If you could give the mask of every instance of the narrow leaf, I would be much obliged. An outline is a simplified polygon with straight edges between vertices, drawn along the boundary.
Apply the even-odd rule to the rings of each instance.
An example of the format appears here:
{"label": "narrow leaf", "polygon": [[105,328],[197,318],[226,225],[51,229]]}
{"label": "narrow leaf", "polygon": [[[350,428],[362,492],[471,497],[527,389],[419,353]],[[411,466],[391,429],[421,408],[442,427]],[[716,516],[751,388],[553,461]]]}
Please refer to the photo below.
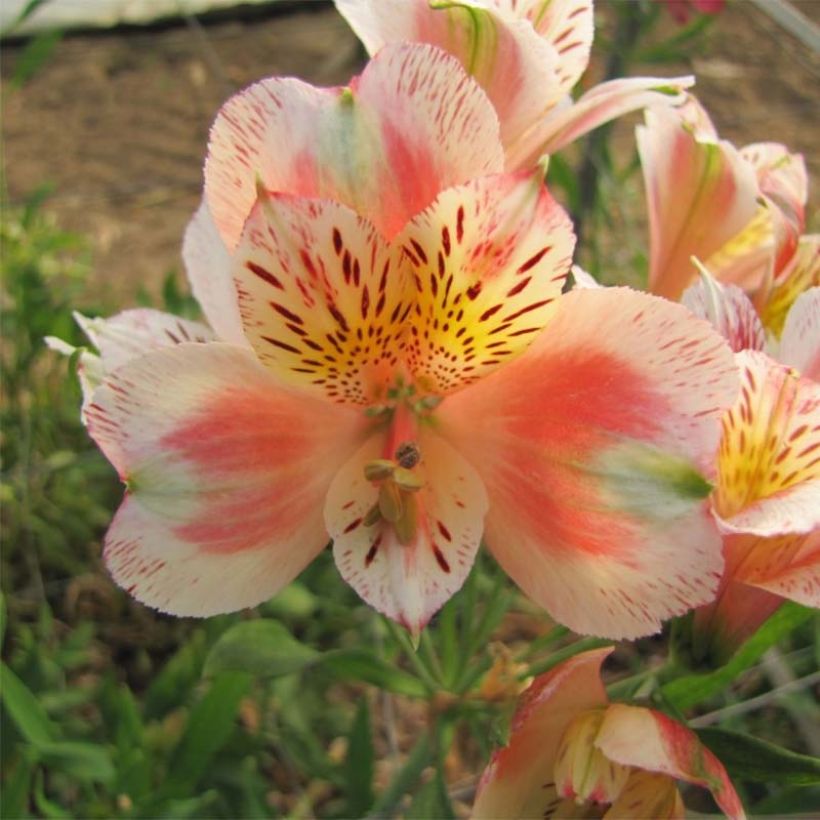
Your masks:
{"label": "narrow leaf", "polygon": [[796,753],[754,737],[737,732],[718,728],[706,728],[697,730],[698,737],[721,761],[727,769],[731,777],[787,785],[811,786],[820,785],[820,759],[810,756]]}
{"label": "narrow leaf", "polygon": [[754,635],[743,644],[725,665],[712,672],[682,676],[664,685],[662,690],[665,698],[678,710],[682,712],[722,691],[734,681],[739,674],[757,662],[768,649],[813,615],[813,610],[787,601]]}
{"label": "narrow leaf", "polygon": [[249,675],[241,673],[224,673],[215,678],[209,690],[192,710],[184,733],[174,753],[169,770],[171,775],[167,784],[167,792],[172,796],[184,796],[194,788],[206,770],[211,758],[228,742],[236,727],[236,719],[240,703],[250,688],[251,679]]}
{"label": "narrow leaf", "polygon": [[277,621],[265,619],[239,623],[227,630],[217,641],[206,659],[203,674],[209,677],[221,672],[245,672],[254,676],[273,677],[295,673],[317,659],[318,653],[313,649],[297,641],[283,625]]}
{"label": "narrow leaf", "polygon": [[368,703],[366,699],[361,698],[348,739],[348,747],[344,766],[347,800],[347,814],[351,817],[363,817],[372,804],[374,798],[372,787],[374,763],[374,751]]}
{"label": "narrow leaf", "polygon": [[343,680],[357,680],[372,684],[380,688],[399,694],[422,698],[428,695],[427,689],[422,681],[397,667],[391,666],[366,650],[354,649],[343,649],[327,652],[316,661],[324,669],[331,672],[334,677]]}
{"label": "narrow leaf", "polygon": [[48,768],[62,772],[84,782],[110,783],[114,779],[116,772],[108,749],[99,745],[83,742],[61,741],[37,745],[37,753],[39,758]]}
{"label": "narrow leaf", "polygon": [[3,702],[10,716],[21,733],[26,740],[36,746],[53,741],[55,736],[55,731],[42,706],[35,696],[10,668],[3,663],[0,667],[0,693]]}

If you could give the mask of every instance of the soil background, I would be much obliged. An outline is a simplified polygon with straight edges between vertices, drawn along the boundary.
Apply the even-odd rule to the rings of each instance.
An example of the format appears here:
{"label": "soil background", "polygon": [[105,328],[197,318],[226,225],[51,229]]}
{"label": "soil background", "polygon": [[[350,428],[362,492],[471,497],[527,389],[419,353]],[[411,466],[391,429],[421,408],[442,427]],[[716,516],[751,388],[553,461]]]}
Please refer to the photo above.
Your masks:
{"label": "soil background", "polygon": [[[331,4],[312,0],[274,5],[208,21],[189,19],[172,25],[67,34],[44,65],[20,88],[10,82],[23,44],[5,44],[2,55],[3,124],[2,139],[7,202],[17,204],[44,182],[54,186],[48,205],[62,227],[88,236],[93,250],[95,302],[129,306],[140,288],[155,294],[168,271],[180,267],[179,251],[183,231],[200,198],[202,166],[209,126],[221,102],[233,92],[266,75],[294,75],[320,85],[344,84],[364,61],[364,51]],[[674,76],[692,72],[698,77],[696,92],[712,115],[722,136],[739,144],[774,139],[804,153],[815,181],[820,177],[820,157],[815,150],[820,120],[820,56],[772,22],[760,9],[745,0],[730,0],[687,63],[646,67],[633,73]],[[635,116],[618,125],[615,144],[625,151],[632,151]],[[606,32],[616,0],[598,0],[596,13],[599,30]],[[820,0],[792,1],[811,20],[820,22]],[[600,60],[594,59],[585,84],[595,81],[600,73]],[[673,34],[677,26],[669,16],[662,33]],[[639,180],[629,196],[642,199]]]}

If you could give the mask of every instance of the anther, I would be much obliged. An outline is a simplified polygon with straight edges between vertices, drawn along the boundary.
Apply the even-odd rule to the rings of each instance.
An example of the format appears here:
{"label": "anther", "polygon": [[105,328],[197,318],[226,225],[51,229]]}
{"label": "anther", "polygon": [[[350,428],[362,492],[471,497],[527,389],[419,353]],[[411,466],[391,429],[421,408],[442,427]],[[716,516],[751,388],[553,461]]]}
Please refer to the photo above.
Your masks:
{"label": "anther", "polygon": [[402,468],[411,469],[419,463],[421,455],[418,445],[415,442],[409,441],[399,445],[395,453],[395,459]]}

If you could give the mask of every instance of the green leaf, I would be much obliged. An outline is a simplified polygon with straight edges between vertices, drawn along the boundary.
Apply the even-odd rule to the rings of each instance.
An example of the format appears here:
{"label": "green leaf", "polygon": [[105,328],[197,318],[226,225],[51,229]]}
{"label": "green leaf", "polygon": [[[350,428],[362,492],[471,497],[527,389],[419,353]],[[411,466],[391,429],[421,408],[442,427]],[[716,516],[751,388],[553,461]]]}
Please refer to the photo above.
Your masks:
{"label": "green leaf", "polygon": [[813,610],[787,601],[775,614],[771,616],[755,634],[742,645],[726,664],[714,671],[680,677],[664,685],[662,689],[663,695],[676,709],[682,712],[722,691],[734,681],[739,674],[757,662],[768,649],[793,630],[812,616]]}
{"label": "green leaf", "polygon": [[167,782],[166,792],[169,796],[182,797],[193,789],[205,772],[211,759],[228,741],[236,728],[236,720],[241,700],[249,691],[251,678],[247,673],[225,672],[215,678],[209,690],[191,711],[185,731],[174,752],[169,768],[170,776]]}
{"label": "green leaf", "polygon": [[103,746],[82,742],[60,741],[37,745],[37,756],[44,765],[72,776],[79,780],[106,784],[112,782],[116,773],[109,751]]}
{"label": "green leaf", "polygon": [[820,759],[810,756],[796,753],[759,739],[738,732],[717,728],[705,728],[696,730],[699,738],[723,763],[731,777],[787,785],[811,786],[820,785]]}
{"label": "green leaf", "polygon": [[341,649],[327,652],[317,659],[317,664],[340,680],[356,680],[365,682],[395,693],[421,698],[427,697],[429,691],[423,682],[407,672],[386,663],[370,652],[362,649]]}
{"label": "green leaf", "polygon": [[166,664],[155,678],[147,690],[144,701],[144,713],[146,720],[159,718],[186,701],[193,689],[200,681],[206,651],[204,633],[199,631],[194,633]]}
{"label": "green leaf", "polygon": [[347,802],[347,815],[351,817],[362,817],[372,805],[374,797],[372,787],[374,763],[374,751],[369,711],[367,700],[363,698],[359,704],[348,739],[348,747],[344,767]]}
{"label": "green leaf", "polygon": [[37,34],[29,41],[16,61],[12,81],[15,86],[20,87],[30,80],[46,63],[52,55],[55,48],[62,38],[63,34],[61,30],[51,30]]}
{"label": "green leaf", "polygon": [[46,818],[54,818],[54,820],[62,820],[62,818],[70,818],[73,816],[47,797],[44,790],[43,777],[43,771],[38,771],[35,781],[35,785],[33,794],[35,804],[40,815]]}
{"label": "green leaf", "polygon": [[405,763],[382,794],[378,797],[367,817],[376,817],[393,816],[395,808],[404,796],[411,790],[418,780],[424,768],[429,765],[431,756],[431,744],[427,734],[423,733],[411,751]]}
{"label": "green leaf", "polygon": [[432,818],[447,820],[454,820],[455,816],[441,772],[437,769],[434,777],[427,783],[423,785],[416,794],[406,814],[407,820],[428,820]]}
{"label": "green leaf", "polygon": [[261,611],[265,616],[288,619],[305,619],[309,617],[316,611],[318,604],[318,598],[302,584],[294,581],[262,606]]}
{"label": "green leaf", "polygon": [[0,647],[2,647],[4,641],[7,621],[7,610],[5,597],[0,591]]}
{"label": "green leaf", "polygon": [[55,737],[55,731],[44,709],[36,697],[6,664],[0,664],[0,695],[10,716],[24,738],[30,743],[36,746],[51,742]]}
{"label": "green leaf", "polygon": [[27,756],[20,756],[13,770],[5,771],[9,761],[4,760],[3,787],[0,791],[0,817],[7,818],[17,818],[28,817],[28,801],[32,779],[35,769],[35,762]]}
{"label": "green leaf", "polygon": [[203,674],[209,677],[221,672],[240,671],[263,677],[274,677],[298,672],[318,658],[318,653],[313,649],[297,641],[282,624],[274,620],[264,619],[239,623],[227,630],[215,643],[205,662]]}

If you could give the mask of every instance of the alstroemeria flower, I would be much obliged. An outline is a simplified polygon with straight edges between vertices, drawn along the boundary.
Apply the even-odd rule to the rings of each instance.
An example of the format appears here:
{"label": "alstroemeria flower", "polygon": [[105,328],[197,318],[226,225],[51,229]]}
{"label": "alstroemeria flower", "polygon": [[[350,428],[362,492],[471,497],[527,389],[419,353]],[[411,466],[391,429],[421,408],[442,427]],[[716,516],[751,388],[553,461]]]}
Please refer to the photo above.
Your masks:
{"label": "alstroemeria flower", "polygon": [[[736,286],[723,286],[706,278],[684,295],[684,301],[696,314],[709,319],[726,337],[736,352],[742,387],[736,406],[724,417],[722,442],[718,458],[718,480],[712,503],[724,537],[725,571],[717,601],[695,613],[697,641],[702,651],[711,645],[722,657],[729,654],[761,625],[786,599],[820,608],[820,373],[820,288],[813,288],[798,298],[788,316],[780,342],[766,342],[762,325],[746,295]],[[778,357],[782,363],[773,360],[764,350]]]}
{"label": "alstroemeria flower", "polygon": [[[124,479],[128,492],[105,541],[105,559],[116,581],[151,606],[179,614],[206,615],[259,604],[285,585],[331,540],[341,574],[368,603],[417,632],[465,580],[482,537],[519,586],[575,630],[629,637],[657,630],[662,620],[712,600],[721,571],[720,541],[704,503],[722,412],[734,399],[738,383],[729,348],[711,328],[680,306],[624,289],[561,294],[575,242],[568,217],[545,190],[542,170],[504,174],[497,119],[488,99],[452,57],[427,45],[385,47],[348,89],[317,89],[295,80],[267,80],[230,99],[215,122],[206,170],[206,204],[188,232],[185,254],[214,280],[197,286],[203,306],[227,300],[222,339],[234,331],[237,296],[243,346],[218,342],[174,345],[133,358],[107,375],[86,409],[88,429]],[[224,254],[230,261],[235,294],[225,292]],[[222,260],[209,268],[210,248]]]}
{"label": "alstroemeria flower", "polygon": [[[818,276],[817,258],[794,261],[803,227],[807,185],[804,159],[776,143],[758,143],[739,150],[726,140],[720,140],[710,118],[693,97],[685,105],[674,109],[663,107],[646,111],[646,124],[637,128],[637,138],[645,182],[650,226],[649,290],[676,301],[696,278],[697,270],[691,260],[693,256],[703,261],[717,279],[742,286],[760,305],[769,297],[773,283],[789,281],[789,291],[795,299],[795,282],[807,280],[803,270],[808,264]],[[788,266],[797,265],[801,272],[797,278]]]}
{"label": "alstroemeria flower", "polygon": [[693,78],[632,78],[615,80],[595,86],[573,103],[569,94],[588,66],[594,26],[592,0],[336,0],[337,7],[372,55],[388,43],[405,41],[431,43],[456,56],[487,93],[499,116],[507,170],[529,167],[542,155],[556,151],[596,127],[633,110],[655,104],[680,102],[682,90],[692,85]]}
{"label": "alstroemeria flower", "polygon": [[613,649],[605,648],[579,654],[537,678],[523,694],[512,723],[509,744],[495,752],[480,781],[472,815],[475,819],[593,817],[616,818],[684,818],[684,806],[675,781],[681,781],[709,789],[721,810],[730,818],[744,818],[744,810],[722,764],[688,728],[656,710],[609,702],[600,674],[601,664]]}

